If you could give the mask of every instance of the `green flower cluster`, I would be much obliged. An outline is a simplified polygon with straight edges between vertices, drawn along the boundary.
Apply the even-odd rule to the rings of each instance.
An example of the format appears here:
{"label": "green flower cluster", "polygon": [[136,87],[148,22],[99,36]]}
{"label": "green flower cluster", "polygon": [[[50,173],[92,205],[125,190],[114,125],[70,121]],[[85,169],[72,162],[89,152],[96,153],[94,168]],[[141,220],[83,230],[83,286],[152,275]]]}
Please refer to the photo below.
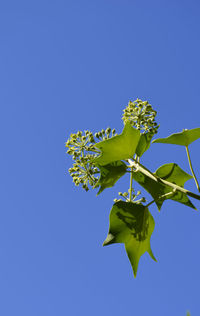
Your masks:
{"label": "green flower cluster", "polygon": [[94,148],[95,140],[93,135],[91,131],[86,130],[85,132],[79,131],[75,134],[71,134],[69,138],[66,143],[66,147],[68,148],[67,153],[71,155],[74,161],[75,161],[72,167],[73,168],[69,168],[69,172],[72,177],[75,184],[77,186],[81,184],[83,188],[87,191],[89,190],[88,185],[93,186],[97,183],[98,179],[95,175],[99,173],[99,170],[90,162],[96,155],[94,153],[98,151]]}
{"label": "green flower cluster", "polygon": [[75,134],[71,134],[69,138],[66,143],[66,147],[68,148],[67,153],[72,156],[72,158],[74,161],[72,168],[69,168],[69,172],[72,177],[74,182],[76,186],[82,185],[82,188],[88,191],[90,186],[94,187],[100,178],[96,175],[99,175],[99,169],[92,163],[93,159],[101,152],[95,147],[95,137],[99,141],[105,140],[116,135],[115,128],[111,132],[111,128],[106,128],[108,129],[95,133],[94,137],[92,132],[87,130],[85,132],[79,131]]}
{"label": "green flower cluster", "polygon": [[95,142],[92,132],[86,130],[84,136],[82,131],[78,131],[76,134],[71,134],[69,139],[68,139],[66,143],[66,147],[69,148],[67,152],[68,154],[72,155],[74,160],[75,160],[79,157],[84,154],[85,151],[92,151],[93,149],[93,145]]}
{"label": "green flower cluster", "polygon": [[[141,191],[137,191],[137,193],[135,193],[135,191],[132,187],[131,197],[131,202],[130,200],[129,195],[130,197],[130,190],[129,188],[128,192],[121,193],[123,192],[118,192],[118,195],[123,198],[124,198],[126,202],[130,202],[137,203],[135,204],[145,203],[146,201],[147,200],[143,197],[139,199],[136,199],[141,195]],[[115,202],[121,201],[121,199],[114,199],[114,203]]]}
{"label": "green flower cluster", "polygon": [[155,134],[156,134],[159,127],[155,120],[157,113],[148,102],[149,101],[143,101],[139,99],[136,99],[136,100],[132,102],[132,101],[129,102],[127,107],[123,110],[124,113],[122,117],[124,124],[128,121],[131,122],[132,126],[141,131],[141,133],[148,133],[153,136]]}
{"label": "green flower cluster", "polygon": [[81,184],[82,184],[83,190],[84,188],[87,192],[89,190],[88,183],[90,186],[94,186],[98,181],[98,177],[95,177],[95,175],[99,173],[99,172],[98,168],[94,167],[94,166],[90,161],[92,157],[93,159],[93,155],[88,155],[85,157],[80,157],[80,159],[77,159],[72,168],[69,168],[69,172],[73,179],[73,181],[75,184],[77,186]]}

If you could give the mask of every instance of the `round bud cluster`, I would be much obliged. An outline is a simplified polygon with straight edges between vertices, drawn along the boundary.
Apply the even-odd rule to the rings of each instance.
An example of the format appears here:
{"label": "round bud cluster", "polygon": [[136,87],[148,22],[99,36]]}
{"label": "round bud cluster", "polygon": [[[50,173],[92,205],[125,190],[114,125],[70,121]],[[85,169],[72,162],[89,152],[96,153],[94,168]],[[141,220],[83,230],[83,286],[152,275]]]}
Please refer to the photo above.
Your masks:
{"label": "round bud cluster", "polygon": [[99,133],[98,131],[93,137],[93,133],[87,130],[85,132],[79,131],[75,134],[71,134],[69,138],[66,143],[66,147],[68,148],[67,153],[72,156],[72,157],[75,162],[72,168],[69,168],[69,172],[73,179],[73,181],[77,186],[82,185],[83,189],[87,191],[89,190],[89,185],[93,187],[98,181],[98,177],[95,176],[99,173],[99,169],[93,164],[93,160],[100,152],[95,146],[96,141],[95,140],[95,136],[98,141],[105,140],[116,135],[115,129],[111,130],[109,127],[105,130],[102,129]]}
{"label": "round bud cluster", "polygon": [[94,148],[95,140],[93,135],[91,131],[86,130],[85,132],[79,131],[75,134],[71,134],[69,138],[66,143],[66,147],[68,148],[67,153],[70,154],[75,162],[71,168],[69,168],[69,172],[72,177],[74,182],[76,186],[81,185],[87,192],[89,189],[88,185],[93,186],[97,183],[98,179],[99,178],[94,176],[100,172],[94,165],[91,161],[96,155],[94,153],[98,151]]}
{"label": "round bud cluster", "polygon": [[99,173],[99,171],[94,165],[90,163],[90,159],[94,156],[87,155],[87,157],[82,157],[75,162],[72,167],[73,168],[69,168],[69,172],[73,179],[73,181],[77,187],[78,186],[81,184],[84,190],[85,189],[87,191],[89,190],[88,183],[90,186],[94,186],[98,181],[98,178],[94,175]]}
{"label": "round bud cluster", "polygon": [[66,145],[66,146],[68,149],[67,153],[73,156],[73,160],[74,158],[75,160],[82,155],[84,151],[93,151],[93,145],[95,142],[92,132],[86,130],[84,136],[82,131],[79,131],[75,134],[71,134],[69,139],[67,140]]}
{"label": "round bud cluster", "polygon": [[148,133],[152,135],[156,134],[159,127],[155,120],[157,113],[148,102],[149,101],[143,101],[139,99],[137,99],[137,100],[129,102],[127,107],[123,110],[124,113],[122,117],[124,124],[128,121],[131,122],[132,126],[141,131],[141,133]]}

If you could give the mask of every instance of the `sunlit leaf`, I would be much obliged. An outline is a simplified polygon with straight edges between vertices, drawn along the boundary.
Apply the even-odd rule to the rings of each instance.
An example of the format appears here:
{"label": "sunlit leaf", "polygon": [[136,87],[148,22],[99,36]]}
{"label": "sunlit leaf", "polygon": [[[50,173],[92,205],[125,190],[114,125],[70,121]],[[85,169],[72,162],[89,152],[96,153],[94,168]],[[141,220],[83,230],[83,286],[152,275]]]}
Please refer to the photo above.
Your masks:
{"label": "sunlit leaf", "polygon": [[136,276],[139,262],[141,256],[146,252],[156,261],[151,249],[150,243],[150,239],[154,229],[155,224],[154,220],[147,207],[140,204],[129,202],[117,201],[113,206],[110,213],[110,221],[109,232],[107,237],[103,245],[108,245],[114,243],[125,243],[125,248],[127,253],[133,269],[134,276]]}
{"label": "sunlit leaf", "polygon": [[150,146],[152,137],[154,136],[148,133],[146,134],[141,134],[139,142],[137,146],[136,151],[137,156],[141,157],[144,153]]}
{"label": "sunlit leaf", "polygon": [[155,173],[157,176],[168,181],[176,184],[182,187],[184,187],[185,182],[193,178],[192,175],[191,175],[187,173],[183,170],[175,163],[167,163],[169,164],[165,164],[157,169]]}
{"label": "sunlit leaf", "polygon": [[173,134],[168,137],[164,138],[155,139],[152,143],[159,143],[174,144],[178,145],[187,146],[199,138],[200,138],[200,128],[194,128],[196,129],[184,130],[182,132]]}
{"label": "sunlit leaf", "polygon": [[100,188],[97,194],[97,195],[101,193],[104,189],[114,186],[114,185],[117,181],[119,179],[126,173],[127,168],[126,164],[121,161],[117,161],[103,166],[99,166],[100,172],[100,176],[99,180],[95,186],[93,187],[95,188],[99,186],[100,186]]}
{"label": "sunlit leaf", "polygon": [[[134,171],[133,174],[133,178],[143,187],[150,193],[154,200],[159,210],[160,210],[164,200],[169,199],[179,202],[188,206],[194,209],[196,209],[195,207],[189,199],[186,193],[182,192],[178,190],[173,194],[161,199],[160,197],[168,193],[173,191],[173,188],[168,185],[161,182],[155,178],[149,176],[140,171]],[[154,175],[182,187],[187,180],[191,179],[191,176],[183,171],[177,164],[171,164],[171,163],[162,166],[155,171]]]}
{"label": "sunlit leaf", "polygon": [[140,132],[136,129],[131,126],[129,122],[127,122],[123,130],[122,134],[113,137],[95,144],[95,147],[101,150],[101,152],[100,156],[94,159],[93,162],[97,165],[102,165],[100,166],[106,165],[112,162],[121,160],[125,160],[129,158],[132,158],[135,153],[137,145],[139,141],[140,137]]}

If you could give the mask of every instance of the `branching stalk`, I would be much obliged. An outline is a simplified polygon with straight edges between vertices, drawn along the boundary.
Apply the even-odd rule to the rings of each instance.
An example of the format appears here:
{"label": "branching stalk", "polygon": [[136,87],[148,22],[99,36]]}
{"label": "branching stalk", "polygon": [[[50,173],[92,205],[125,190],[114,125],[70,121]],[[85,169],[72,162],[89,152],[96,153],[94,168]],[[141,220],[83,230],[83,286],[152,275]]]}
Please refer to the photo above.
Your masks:
{"label": "branching stalk", "polygon": [[177,189],[177,190],[186,194],[189,196],[194,198],[200,200],[200,195],[198,195],[173,183],[167,181],[158,177],[158,176],[154,174],[145,167],[140,163],[136,161],[134,161],[130,159],[128,159],[128,161],[130,165],[130,167],[132,167],[136,169],[136,171],[139,171],[151,178],[155,181],[158,182],[165,184],[173,188],[173,189]]}
{"label": "branching stalk", "polygon": [[172,195],[172,196],[176,193],[176,189],[173,189],[173,191],[167,193],[162,195],[155,200],[155,199],[150,202],[145,206],[148,207],[155,202],[159,201],[160,200],[165,199],[167,197]]}
{"label": "branching stalk", "polygon": [[130,176],[130,180],[129,195],[129,200],[131,203],[132,197],[132,192],[133,178],[133,167],[131,167]]}
{"label": "branching stalk", "polygon": [[189,151],[188,146],[186,146],[186,150],[189,164],[190,168],[191,171],[196,185],[199,192],[200,192],[200,189],[198,181],[194,172],[194,169],[193,169],[191,160]]}

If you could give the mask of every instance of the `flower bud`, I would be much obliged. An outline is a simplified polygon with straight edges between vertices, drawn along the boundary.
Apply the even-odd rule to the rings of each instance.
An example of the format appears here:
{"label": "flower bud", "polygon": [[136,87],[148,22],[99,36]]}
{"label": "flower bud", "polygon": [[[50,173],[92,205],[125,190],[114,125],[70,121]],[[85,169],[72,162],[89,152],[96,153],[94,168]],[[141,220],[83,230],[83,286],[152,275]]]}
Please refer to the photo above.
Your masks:
{"label": "flower bud", "polygon": [[82,131],[78,131],[77,133],[77,137],[81,137],[82,135]]}
{"label": "flower bud", "polygon": [[113,135],[117,132],[116,131],[114,128],[112,131],[112,135]]}
{"label": "flower bud", "polygon": [[106,130],[106,133],[109,137],[110,131],[111,133],[111,128],[109,126]]}

